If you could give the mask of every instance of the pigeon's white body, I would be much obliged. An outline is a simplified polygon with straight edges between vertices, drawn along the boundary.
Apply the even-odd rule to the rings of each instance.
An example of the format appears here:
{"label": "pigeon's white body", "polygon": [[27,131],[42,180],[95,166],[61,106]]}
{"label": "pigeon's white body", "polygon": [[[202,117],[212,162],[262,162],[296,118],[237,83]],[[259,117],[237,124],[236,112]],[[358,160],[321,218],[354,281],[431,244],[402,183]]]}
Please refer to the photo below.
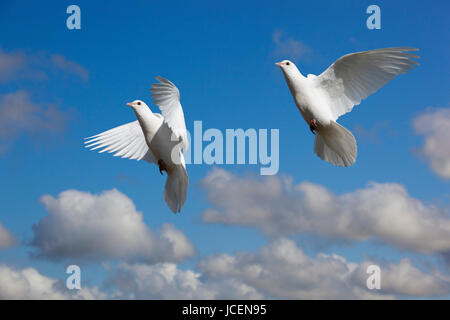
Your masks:
{"label": "pigeon's white body", "polygon": [[167,204],[174,213],[180,212],[186,199],[189,180],[182,151],[186,151],[188,144],[183,112],[180,102],[179,92],[175,85],[168,80],[161,77],[156,78],[161,82],[152,86],[151,90],[156,103],[161,110],[162,114],[152,112],[144,102],[137,100],[129,104],[133,109],[138,120],[109,130],[86,139],[86,147],[92,150],[98,149],[102,152],[114,153],[114,156],[138,160],[144,160],[148,162],[157,164],[167,172],[167,179],[164,194],[164,198]]}
{"label": "pigeon's white body", "polygon": [[321,125],[328,125],[333,118],[331,111],[324,98],[309,79],[302,76],[299,71],[297,76],[292,78],[296,81],[288,81],[288,84],[296,105],[305,121],[309,124],[312,119],[316,119]]}
{"label": "pigeon's white body", "polygon": [[179,143],[177,140],[171,141],[172,132],[165,122],[163,116],[158,113],[152,113],[148,107],[139,112],[135,112],[140,126],[142,130],[147,146],[156,160],[162,160],[168,168],[172,168],[175,164],[171,156],[173,148]]}
{"label": "pigeon's white body", "polygon": [[352,133],[340,125],[336,121],[340,116],[352,110],[352,108],[401,73],[406,73],[414,65],[419,63],[410,59],[419,57],[404,51],[417,51],[417,49],[400,47],[373,50],[349,54],[342,57],[335,62],[319,76],[311,75],[304,77],[293,63],[287,60],[277,63],[281,68],[296,105],[305,120],[316,134],[316,139],[314,145],[314,152],[322,159],[339,166],[351,166],[356,160],[357,152],[356,141]]}

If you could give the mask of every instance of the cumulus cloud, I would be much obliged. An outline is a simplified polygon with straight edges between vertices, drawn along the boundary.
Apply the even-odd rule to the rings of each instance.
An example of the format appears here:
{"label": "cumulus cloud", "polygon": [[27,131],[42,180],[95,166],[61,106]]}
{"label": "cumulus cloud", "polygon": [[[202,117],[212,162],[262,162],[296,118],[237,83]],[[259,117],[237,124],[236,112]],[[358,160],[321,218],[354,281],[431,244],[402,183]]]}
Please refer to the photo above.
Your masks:
{"label": "cumulus cloud", "polygon": [[103,291],[96,286],[87,287],[83,285],[80,290],[68,290],[62,280],[48,277],[43,275],[37,270],[31,267],[21,269],[0,263],[0,300],[11,299],[19,300],[30,299],[47,300],[90,299],[228,299],[259,299],[264,298],[256,290],[234,279],[206,281],[202,281],[200,273],[190,270],[182,270],[174,263],[158,263],[153,265],[121,263],[115,271],[111,273],[105,282],[105,287]]}
{"label": "cumulus cloud", "polygon": [[4,227],[0,221],[0,249],[3,248],[7,248],[12,246],[16,243],[16,239],[11,233],[11,232]]}
{"label": "cumulus cloud", "polygon": [[199,264],[199,268],[209,279],[233,279],[259,291],[267,298],[302,299],[375,299],[379,298],[388,299],[400,296],[420,296],[450,294],[450,282],[438,273],[428,274],[414,267],[409,260],[403,260],[397,265],[392,263],[386,267],[381,266],[381,290],[369,290],[366,284],[368,276],[367,267],[374,262],[363,262],[359,264],[347,261],[343,256],[319,254],[315,257],[309,257],[291,240],[281,238],[253,253],[239,252],[234,255],[224,254],[219,254],[205,258]]}
{"label": "cumulus cloud", "polygon": [[440,253],[450,252],[450,220],[446,211],[430,205],[426,205],[419,200],[410,196],[404,186],[394,183],[370,183],[364,188],[340,195],[336,195],[323,186],[307,182],[293,185],[291,178],[268,177],[260,178],[253,177],[241,178],[221,169],[214,169],[203,179],[202,184],[213,207],[203,212],[202,216],[203,222],[255,227],[267,234],[277,236],[310,232],[328,238],[362,241],[371,239],[402,248],[425,253],[441,252]]}
{"label": "cumulus cloud", "polygon": [[423,135],[425,139],[425,143],[420,149],[420,153],[424,155],[428,160],[433,171],[443,178],[450,179],[450,108],[437,108],[435,109],[430,109],[418,116],[413,121],[413,126],[417,134]]}
{"label": "cumulus cloud", "polygon": [[273,56],[280,57],[283,59],[289,58],[295,60],[300,57],[312,52],[311,48],[310,48],[301,42],[292,38],[284,36],[283,32],[279,30],[275,30],[272,36],[272,40],[275,45],[275,48],[273,52]]}
{"label": "cumulus cloud", "polygon": [[[413,265],[411,260],[404,258],[397,264],[390,262],[381,268],[381,286],[380,293],[393,294],[403,296],[425,296],[429,297],[434,296],[450,294],[450,279],[436,270],[427,273],[422,271]],[[367,261],[360,264],[352,275],[353,280],[362,285],[366,283],[368,275],[367,272],[368,265],[377,265],[377,262],[371,262]]]}
{"label": "cumulus cloud", "polygon": [[33,228],[34,237],[31,243],[37,250],[35,255],[53,260],[72,259],[98,260],[110,258],[119,258],[129,261],[136,261],[149,263],[181,261],[194,255],[195,251],[194,245],[187,239],[183,232],[168,224],[163,225],[159,231],[155,232],[149,229],[143,221],[142,213],[137,211],[132,200],[118,190],[114,189],[97,194],[75,190],[64,191],[55,198],[50,195],[44,195],[41,200],[49,214],[42,218]]}
{"label": "cumulus cloud", "polygon": [[170,263],[160,263],[155,265],[133,264],[135,265],[125,264],[120,265],[118,269],[107,281],[108,286],[114,286],[116,290],[113,296],[117,298],[136,299],[259,299],[263,297],[254,289],[240,282],[233,279],[214,281],[203,281],[200,273],[190,270],[181,270],[176,264]]}
{"label": "cumulus cloud", "polygon": [[10,266],[4,264],[0,264],[0,300],[11,299],[17,300],[32,299],[38,299],[42,300],[47,299],[103,299],[107,296],[99,290],[98,287],[87,288],[83,288],[79,290],[68,290],[63,283],[59,280],[47,277],[41,274],[35,269],[30,267],[22,269],[16,269]]}
{"label": "cumulus cloud", "polygon": [[[15,269],[9,265],[0,264],[0,299],[269,299],[273,298],[290,299],[389,299],[409,297],[430,297],[450,294],[450,279],[435,270],[428,273],[417,268],[407,259],[402,259],[398,264],[373,261],[364,261],[360,263],[349,262],[342,255],[318,253],[315,257],[308,256],[294,241],[281,237],[255,252],[240,251],[233,254],[215,254],[202,259],[195,269],[181,269],[177,264],[164,262],[152,264],[132,263],[122,262],[112,269],[107,269],[108,274],[101,291],[97,286],[87,287],[82,284],[82,290],[68,290],[63,281],[42,275],[34,268]],[[373,264],[380,266],[381,290],[371,290],[367,288],[368,266]]]}
{"label": "cumulus cloud", "polygon": [[20,134],[27,133],[31,134],[48,132],[52,133],[63,131],[67,119],[67,115],[54,106],[43,106],[32,102],[30,96],[26,91],[21,90],[0,96],[0,153],[6,149]]}

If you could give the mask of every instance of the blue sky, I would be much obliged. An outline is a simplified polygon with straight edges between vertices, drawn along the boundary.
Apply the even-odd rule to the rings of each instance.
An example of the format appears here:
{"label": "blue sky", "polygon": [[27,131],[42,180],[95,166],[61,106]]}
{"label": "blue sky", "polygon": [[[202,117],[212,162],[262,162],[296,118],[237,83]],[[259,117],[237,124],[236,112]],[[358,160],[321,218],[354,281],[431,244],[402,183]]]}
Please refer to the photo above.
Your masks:
{"label": "blue sky", "polygon": [[[28,64],[18,76],[0,80],[0,95],[25,90],[35,105],[52,106],[62,115],[51,119],[61,122],[62,129],[52,132],[44,130],[24,130],[11,136],[0,136],[8,145],[0,154],[0,185],[2,197],[0,204],[0,223],[20,240],[20,245],[0,251],[0,262],[20,268],[32,266],[48,277],[64,280],[67,264],[81,264],[88,282],[100,286],[107,275],[100,262],[69,259],[55,262],[29,255],[37,250],[28,244],[33,238],[32,226],[49,213],[39,200],[45,193],[57,197],[60,192],[71,189],[95,193],[115,188],[129,197],[143,214],[145,223],[153,230],[168,222],[184,232],[197,248],[197,255],[180,263],[181,268],[194,268],[200,259],[215,253],[255,252],[273,240],[256,228],[202,222],[202,212],[212,206],[200,181],[214,168],[206,165],[188,165],[190,181],[188,199],[181,215],[173,215],[162,199],[164,177],[160,176],[155,166],[88,151],[83,148],[83,138],[134,120],[136,116],[124,103],[141,98],[155,111],[148,90],[158,74],[174,82],[180,90],[188,130],[193,130],[193,121],[201,119],[204,128],[257,128],[280,129],[280,176],[291,176],[295,184],[307,181],[321,185],[338,195],[365,188],[369,182],[403,184],[411,197],[448,213],[450,206],[449,181],[431,169],[425,156],[416,156],[425,139],[414,130],[413,120],[431,108],[448,108],[449,40],[448,3],[442,1],[429,5],[422,1],[376,1],[381,9],[381,30],[367,30],[365,10],[373,1],[298,1],[286,2],[260,1],[233,1],[224,3],[172,1],[168,3],[144,1],[121,2],[77,1],[82,13],[82,30],[67,30],[66,25],[66,9],[72,2],[47,2],[3,1],[0,5],[0,49],[7,54],[27,57]],[[410,72],[395,79],[338,121],[354,133],[358,142],[358,160],[351,168],[338,168],[320,160],[313,153],[313,137],[297,111],[281,72],[273,63],[286,58],[294,60],[303,74],[319,74],[338,58],[346,53],[395,46],[419,47],[420,66]],[[419,268],[431,264],[449,277],[448,269],[439,254],[425,254],[371,241],[344,243],[319,237],[298,234],[290,237],[311,256],[319,252],[336,253],[356,263],[370,256],[395,262],[409,256]],[[239,178],[259,174],[259,166],[228,165],[221,167]],[[50,64],[52,55],[60,55],[74,64],[59,68]],[[273,39],[276,33],[281,35],[282,46]]]}

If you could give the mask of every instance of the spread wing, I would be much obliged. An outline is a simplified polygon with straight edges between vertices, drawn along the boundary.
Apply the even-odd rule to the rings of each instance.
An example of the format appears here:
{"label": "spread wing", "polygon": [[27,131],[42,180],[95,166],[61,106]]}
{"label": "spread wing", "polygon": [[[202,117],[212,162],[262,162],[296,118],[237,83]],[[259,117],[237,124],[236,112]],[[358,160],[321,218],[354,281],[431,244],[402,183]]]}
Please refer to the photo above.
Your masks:
{"label": "spread wing", "polygon": [[139,160],[144,160],[150,163],[155,163],[156,161],[154,156],[147,146],[143,132],[138,121],[134,121],[93,136],[86,138],[85,147],[91,150],[99,150],[99,153],[107,152],[119,157]]}
{"label": "spread wing", "polygon": [[157,76],[156,79],[161,83],[153,84],[150,90],[152,92],[151,97],[154,97],[155,103],[160,109],[165,121],[178,139],[181,139],[183,152],[186,152],[188,147],[188,142],[185,122],[183,110],[180,101],[180,94],[178,88],[170,81],[164,78]]}
{"label": "spread wing", "polygon": [[419,63],[410,58],[418,59],[420,57],[405,51],[418,51],[418,49],[406,47],[395,47],[348,54],[335,61],[330,67],[317,77],[311,79],[317,88],[323,92],[328,99],[335,120],[340,116],[352,110],[353,106],[357,105],[371,94],[375,92],[399,74],[405,73]]}

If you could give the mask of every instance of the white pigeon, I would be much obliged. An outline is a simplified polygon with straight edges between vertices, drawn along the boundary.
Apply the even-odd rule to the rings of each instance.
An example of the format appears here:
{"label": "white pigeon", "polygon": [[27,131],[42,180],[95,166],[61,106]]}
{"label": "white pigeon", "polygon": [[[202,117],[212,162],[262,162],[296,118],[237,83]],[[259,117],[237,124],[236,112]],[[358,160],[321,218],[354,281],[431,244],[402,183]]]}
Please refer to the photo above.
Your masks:
{"label": "white pigeon", "polygon": [[150,90],[154,99],[162,114],[152,112],[148,106],[140,99],[126,104],[133,109],[138,120],[109,130],[86,139],[86,147],[92,150],[100,149],[99,153],[106,152],[111,153],[115,156],[138,160],[144,160],[158,165],[160,172],[166,171],[167,177],[164,193],[164,198],[168,206],[174,213],[181,212],[186,199],[188,186],[188,176],[182,151],[186,152],[188,145],[187,135],[183,110],[180,101],[180,94],[178,88],[170,81],[161,77],[155,77],[160,83],[152,85]]}
{"label": "white pigeon", "polygon": [[406,47],[395,47],[348,54],[335,61],[328,69],[318,76],[310,74],[305,78],[293,62],[286,60],[275,64],[281,68],[296,105],[305,120],[309,125],[311,130],[316,136],[314,144],[314,151],[321,159],[338,166],[352,166],[356,160],[357,152],[356,140],[351,132],[336,122],[340,116],[352,110],[352,108],[401,73],[405,73],[419,63],[410,58],[419,59],[417,55],[405,52],[410,51],[418,51],[418,49]]}

